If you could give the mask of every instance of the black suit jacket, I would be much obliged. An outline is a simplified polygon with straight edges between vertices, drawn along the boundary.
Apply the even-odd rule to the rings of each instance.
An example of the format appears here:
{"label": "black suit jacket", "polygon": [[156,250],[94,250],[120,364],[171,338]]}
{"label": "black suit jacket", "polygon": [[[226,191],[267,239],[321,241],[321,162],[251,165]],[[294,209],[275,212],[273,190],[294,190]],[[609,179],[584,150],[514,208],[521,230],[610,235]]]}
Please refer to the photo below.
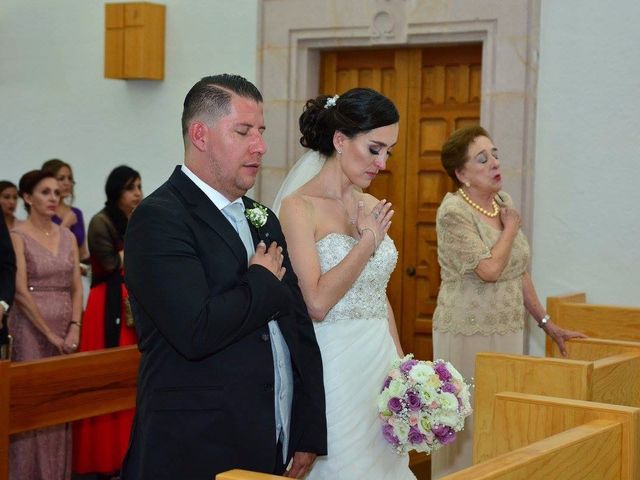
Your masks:
{"label": "black suit jacket", "polygon": [[[3,219],[0,219],[0,299],[11,305],[13,301],[15,292],[16,259],[7,226]],[[0,344],[4,344],[7,341],[8,327],[0,315]]]}
{"label": "black suit jacket", "polygon": [[[289,455],[298,450],[326,454],[326,419],[321,357],[311,322],[286,251],[286,245],[277,217],[270,210],[267,223],[259,232],[251,226],[256,244],[260,236],[268,242],[275,241],[284,248],[286,273],[282,282],[262,266],[247,267],[246,250],[233,226],[197,186],[177,167],[168,181],[143,201],[131,217],[125,239],[125,275],[142,355],[139,373],[137,407],[130,447],[123,465],[122,478],[126,480],[194,479],[211,480],[219,472],[234,468],[272,472],[276,455],[274,405],[274,375],[268,321],[276,319],[289,348],[293,365],[294,383]],[[252,200],[244,198],[245,205],[252,209]]]}

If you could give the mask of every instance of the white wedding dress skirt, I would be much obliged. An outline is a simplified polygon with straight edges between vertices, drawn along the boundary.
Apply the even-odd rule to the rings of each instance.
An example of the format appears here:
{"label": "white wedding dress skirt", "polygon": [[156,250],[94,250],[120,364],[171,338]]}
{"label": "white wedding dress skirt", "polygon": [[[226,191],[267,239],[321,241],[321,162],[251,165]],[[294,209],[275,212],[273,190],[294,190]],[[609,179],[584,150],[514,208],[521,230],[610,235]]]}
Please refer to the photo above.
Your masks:
{"label": "white wedding dress skirt", "polygon": [[[386,287],[397,260],[397,251],[391,239],[387,236],[350,290],[331,310],[323,321],[314,323],[315,330],[323,361],[328,431],[328,456],[317,458],[307,478],[311,480],[393,480],[416,479],[408,467],[408,456],[398,455],[382,436],[382,423],[378,417],[377,398],[393,360],[398,356],[390,333],[387,315]],[[332,268],[344,258],[357,241],[348,235],[331,233],[316,243],[323,273]]]}

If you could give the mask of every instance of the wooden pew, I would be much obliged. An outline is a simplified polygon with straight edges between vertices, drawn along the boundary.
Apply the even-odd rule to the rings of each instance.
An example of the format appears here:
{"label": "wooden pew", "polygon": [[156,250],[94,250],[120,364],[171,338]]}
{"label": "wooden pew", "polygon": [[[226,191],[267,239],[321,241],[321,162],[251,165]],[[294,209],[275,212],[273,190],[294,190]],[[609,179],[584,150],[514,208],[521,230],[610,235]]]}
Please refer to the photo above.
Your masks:
{"label": "wooden pew", "polygon": [[[490,458],[489,448],[485,440],[492,432],[494,420],[497,415],[495,408],[495,396],[498,392],[505,391],[574,399],[640,407],[640,344],[612,342],[592,339],[585,339],[578,342],[570,342],[569,353],[580,352],[586,359],[576,360],[570,359],[546,358],[490,353],[479,353],[476,360],[474,424],[474,464]],[[597,351],[610,356],[597,358]]]}
{"label": "wooden pew", "polygon": [[[447,476],[441,480],[563,480],[568,478],[602,480],[640,480],[638,455],[640,428],[640,409],[606,404],[507,392],[497,393],[495,403],[498,413],[492,435],[484,440],[490,445],[491,458],[479,464]],[[216,480],[265,480],[285,478],[239,470],[234,470],[216,475]]]}
{"label": "wooden pew", "polygon": [[[590,304],[586,303],[586,293],[577,293],[560,296],[551,296],[547,298],[547,311],[554,323],[568,329],[580,331],[591,337],[609,339],[640,341],[640,307],[630,307]],[[553,343],[547,336],[546,343],[547,356],[551,351]]]}
{"label": "wooden pew", "polygon": [[485,437],[487,459],[471,467],[447,476],[441,480],[563,480],[568,478],[602,480],[640,480],[639,454],[640,444],[640,408],[508,392],[502,392],[495,395],[496,414],[491,435]]}
{"label": "wooden pew", "polygon": [[215,480],[274,480],[287,478],[287,477],[247,471],[243,470],[235,469],[230,471],[224,472],[216,475]]}
{"label": "wooden pew", "polygon": [[0,361],[0,480],[8,480],[8,455],[9,435],[130,408],[135,407],[136,384],[140,355],[136,345],[92,352],[88,352],[27,362]]}

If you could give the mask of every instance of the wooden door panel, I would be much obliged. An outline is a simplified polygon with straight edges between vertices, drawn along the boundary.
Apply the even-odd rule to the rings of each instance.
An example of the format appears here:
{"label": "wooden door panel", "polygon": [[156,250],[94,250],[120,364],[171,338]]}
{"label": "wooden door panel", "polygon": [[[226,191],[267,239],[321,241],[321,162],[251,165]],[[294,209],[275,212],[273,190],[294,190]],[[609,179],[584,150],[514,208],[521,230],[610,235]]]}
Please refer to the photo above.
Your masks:
{"label": "wooden door panel", "polygon": [[480,107],[481,45],[463,46],[414,49],[409,53],[410,60],[409,64],[410,91],[414,92],[415,102],[409,101],[408,118],[409,126],[407,150],[407,167],[405,195],[406,212],[404,223],[404,264],[402,326],[404,348],[413,352],[417,358],[431,359],[433,355],[432,340],[432,319],[436,304],[440,280],[435,223],[437,209],[445,194],[453,189],[453,182],[441,167],[440,156],[441,146],[452,131],[462,126],[478,123]]}

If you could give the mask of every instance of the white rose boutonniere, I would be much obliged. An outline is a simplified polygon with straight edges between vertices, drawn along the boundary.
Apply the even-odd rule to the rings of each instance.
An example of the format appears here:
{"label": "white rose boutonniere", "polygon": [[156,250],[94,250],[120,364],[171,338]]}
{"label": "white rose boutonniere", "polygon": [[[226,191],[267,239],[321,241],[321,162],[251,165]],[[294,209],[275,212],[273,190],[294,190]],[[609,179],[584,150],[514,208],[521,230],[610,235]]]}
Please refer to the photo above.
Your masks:
{"label": "white rose boutonniere", "polygon": [[266,207],[262,205],[258,204],[254,202],[253,205],[254,207],[250,209],[245,209],[245,216],[254,227],[259,228],[263,227],[266,223],[268,218],[268,211]]}

